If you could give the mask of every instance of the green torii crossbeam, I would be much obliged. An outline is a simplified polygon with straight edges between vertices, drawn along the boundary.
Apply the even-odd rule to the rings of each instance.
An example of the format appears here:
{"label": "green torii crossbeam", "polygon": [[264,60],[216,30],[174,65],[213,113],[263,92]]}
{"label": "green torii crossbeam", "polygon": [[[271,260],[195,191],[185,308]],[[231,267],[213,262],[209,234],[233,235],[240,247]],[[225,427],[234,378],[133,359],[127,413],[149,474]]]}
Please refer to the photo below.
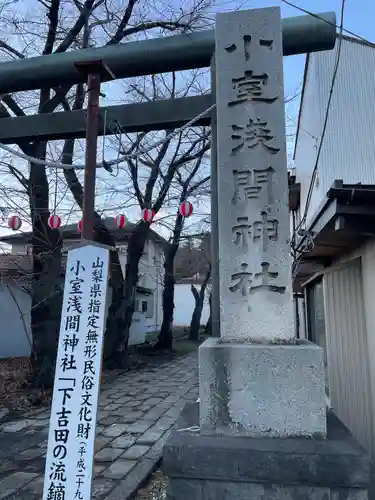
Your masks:
{"label": "green torii crossbeam", "polygon": [[[215,48],[215,34],[214,29],[188,34],[106,46],[101,48],[80,50],[42,56],[7,62],[0,64],[0,94],[66,85],[73,85],[80,82],[85,82],[85,76],[77,71],[76,64],[100,60],[105,63],[117,79],[131,77],[197,68],[208,67]],[[283,50],[284,56],[332,49],[335,45],[336,33],[336,17],[333,11],[312,16],[308,15],[282,19]],[[111,79],[108,74],[102,81],[107,81]]]}

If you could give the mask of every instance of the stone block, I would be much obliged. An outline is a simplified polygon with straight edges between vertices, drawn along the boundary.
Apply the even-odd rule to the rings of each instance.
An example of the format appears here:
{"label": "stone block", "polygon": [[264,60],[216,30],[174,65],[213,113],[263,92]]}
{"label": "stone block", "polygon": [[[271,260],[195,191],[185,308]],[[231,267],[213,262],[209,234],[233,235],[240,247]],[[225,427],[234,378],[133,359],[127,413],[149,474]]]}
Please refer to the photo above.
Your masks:
{"label": "stone block", "polygon": [[7,476],[0,481],[0,500],[4,499],[8,496],[20,489],[24,486],[29,483],[38,476],[36,473],[19,472],[15,472]]}
{"label": "stone block", "polygon": [[110,443],[110,446],[115,448],[122,449],[127,449],[135,443],[135,439],[132,436],[128,435],[124,435],[117,438]]}
{"label": "stone block", "polygon": [[103,476],[109,479],[121,479],[125,477],[129,472],[136,464],[136,461],[126,460],[121,459],[114,462],[103,472]]}
{"label": "stone block", "polygon": [[368,500],[367,491],[370,479],[370,462],[366,453],[356,442],[348,430],[330,411],[327,415],[327,439],[317,438],[307,439],[303,437],[284,438],[221,436],[207,436],[196,432],[180,430],[195,427],[199,421],[199,411],[198,404],[188,404],[177,423],[178,430],[173,430],[164,446],[162,467],[169,480],[170,488],[168,500],[183,500],[187,498],[197,500],[249,500],[349,500]]}
{"label": "stone block", "polygon": [[102,431],[103,436],[108,437],[118,437],[124,433],[127,432],[130,426],[127,424],[116,424],[116,423],[111,425]]}
{"label": "stone block", "polygon": [[202,434],[236,435],[277,437],[298,436],[326,436],[325,386],[323,353],[321,348],[307,341],[300,341],[298,345],[226,343],[217,338],[206,339],[199,349],[200,415],[200,425]]}
{"label": "stone block", "polygon": [[96,453],[95,457],[95,461],[98,462],[112,462],[118,458],[118,457],[124,453],[124,449],[110,448],[104,448],[97,453]]}
{"label": "stone block", "polygon": [[137,444],[132,446],[122,455],[122,459],[127,460],[136,460],[140,458],[146,454],[149,450],[151,446],[143,445],[139,445]]}

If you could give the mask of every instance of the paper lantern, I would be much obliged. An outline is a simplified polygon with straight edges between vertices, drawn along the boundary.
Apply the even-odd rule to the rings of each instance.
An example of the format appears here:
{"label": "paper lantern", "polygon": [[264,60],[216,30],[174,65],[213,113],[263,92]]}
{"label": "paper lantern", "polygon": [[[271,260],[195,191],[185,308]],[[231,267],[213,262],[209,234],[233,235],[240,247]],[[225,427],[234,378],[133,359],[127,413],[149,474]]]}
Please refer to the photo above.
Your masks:
{"label": "paper lantern", "polygon": [[60,228],[61,224],[61,217],[57,215],[51,215],[48,220],[48,224],[51,229],[56,229]]}
{"label": "paper lantern", "polygon": [[9,228],[10,228],[14,231],[19,230],[22,224],[22,222],[21,218],[17,215],[14,215],[10,217],[8,223]]}
{"label": "paper lantern", "polygon": [[82,219],[78,222],[77,227],[79,232],[82,232],[83,224],[83,219]]}
{"label": "paper lantern", "polygon": [[153,209],[149,209],[145,208],[144,210],[143,208],[143,220],[146,222],[150,223],[152,222],[155,215],[155,211]]}
{"label": "paper lantern", "polygon": [[123,229],[126,224],[126,219],[125,215],[121,214],[119,215],[117,215],[115,219],[116,227],[119,229]]}
{"label": "paper lantern", "polygon": [[193,207],[192,203],[186,201],[182,203],[181,203],[179,208],[180,214],[184,217],[189,217],[191,216],[193,211]]}

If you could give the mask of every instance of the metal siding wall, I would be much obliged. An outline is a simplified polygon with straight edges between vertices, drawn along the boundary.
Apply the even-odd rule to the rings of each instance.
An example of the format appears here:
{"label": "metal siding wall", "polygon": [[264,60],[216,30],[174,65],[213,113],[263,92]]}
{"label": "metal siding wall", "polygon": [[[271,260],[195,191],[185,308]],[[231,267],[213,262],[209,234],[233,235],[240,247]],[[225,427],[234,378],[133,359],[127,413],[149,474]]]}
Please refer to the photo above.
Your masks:
{"label": "metal siding wall", "polygon": [[[301,104],[301,112],[299,128],[295,154],[296,181],[301,183],[301,197],[300,212],[302,217],[304,212],[307,195],[314,166],[316,161],[317,151],[317,142],[316,138],[319,137],[321,128],[320,109],[317,103],[319,97],[318,92],[318,77],[316,61],[310,55],[304,91],[303,101]],[[319,205],[323,196],[319,189],[315,185],[308,213],[308,220],[311,220]]]}
{"label": "metal siding wall", "polygon": [[[341,179],[346,183],[375,183],[375,143],[373,133],[375,117],[375,101],[374,97],[375,77],[375,49],[364,45],[343,40],[337,76],[330,108],[326,132],[319,162],[318,174],[319,184],[322,193],[326,193],[335,179]],[[317,67],[319,93],[319,107],[321,111],[321,122],[318,136],[320,140],[323,123],[331,86],[334,67],[337,55],[338,42],[334,50],[317,53],[310,55]]]}
{"label": "metal siding wall", "polygon": [[367,337],[364,315],[361,260],[357,259],[342,268],[325,274],[323,280],[325,305],[324,303],[328,352],[330,397],[333,408],[339,417],[351,431],[361,445],[371,453],[373,446],[372,414]]}

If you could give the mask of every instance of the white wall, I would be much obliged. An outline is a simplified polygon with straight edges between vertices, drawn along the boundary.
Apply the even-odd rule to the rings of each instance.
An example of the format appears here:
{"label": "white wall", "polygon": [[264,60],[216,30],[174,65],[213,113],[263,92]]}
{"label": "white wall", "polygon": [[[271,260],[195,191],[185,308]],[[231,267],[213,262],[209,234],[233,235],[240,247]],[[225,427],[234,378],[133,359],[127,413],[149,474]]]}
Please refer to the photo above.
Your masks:
{"label": "white wall", "polygon": [[[191,321],[192,315],[195,305],[195,300],[191,291],[191,284],[175,284],[174,307],[175,305],[174,314],[174,326],[189,326]],[[201,324],[205,325],[209,317],[209,312],[208,293],[206,289],[206,296],[202,313]],[[194,285],[199,291],[200,289],[200,285]]]}
{"label": "white wall", "polygon": [[[142,294],[137,294],[136,299],[139,303],[140,308],[142,300],[147,300],[153,312],[152,316],[138,311],[134,314],[132,327],[130,332],[131,338],[129,341],[131,345],[136,343],[143,342],[142,339],[146,333],[151,333],[160,329],[162,321],[162,301],[163,279],[163,274],[162,253],[161,249],[150,240],[146,245],[144,254],[140,262],[139,271],[140,275],[139,286],[149,289],[153,291],[153,297]],[[122,269],[125,274],[126,258],[127,260],[126,243],[119,248],[119,256]]]}
{"label": "white wall", "polygon": [[31,352],[31,338],[30,319],[31,299],[29,295],[16,286],[11,282],[2,282],[0,286],[0,358],[29,356]]}
{"label": "white wall", "polygon": [[[301,193],[300,212],[302,217],[305,209],[306,200],[312,173],[316,161],[317,153],[317,139],[320,135],[321,123],[321,106],[319,106],[319,93],[317,67],[316,62],[310,54],[303,99],[300,112],[300,122],[295,153],[295,162],[296,182],[301,184]],[[316,211],[322,197],[319,187],[315,184],[308,214],[309,220]],[[299,221],[297,220],[297,226]]]}

